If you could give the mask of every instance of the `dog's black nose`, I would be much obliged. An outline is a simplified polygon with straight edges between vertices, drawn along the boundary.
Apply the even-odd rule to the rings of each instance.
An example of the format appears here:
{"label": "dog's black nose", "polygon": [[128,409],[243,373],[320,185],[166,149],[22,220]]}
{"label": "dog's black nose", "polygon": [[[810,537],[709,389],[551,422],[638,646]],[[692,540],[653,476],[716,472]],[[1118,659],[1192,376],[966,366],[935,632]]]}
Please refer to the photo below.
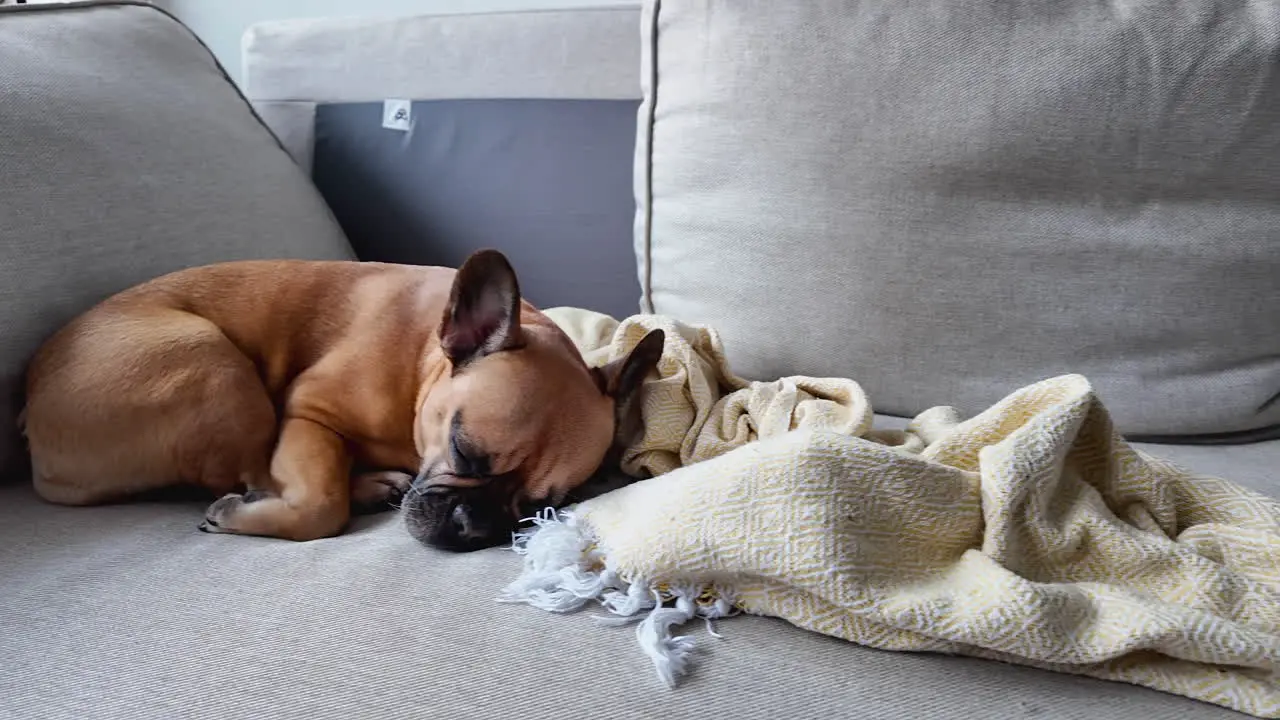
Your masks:
{"label": "dog's black nose", "polygon": [[420,542],[431,547],[458,552],[472,551],[496,546],[509,541],[517,521],[502,504],[493,500],[480,488],[462,488],[436,485],[412,494],[412,499],[407,497],[403,504],[406,526],[411,535]]}

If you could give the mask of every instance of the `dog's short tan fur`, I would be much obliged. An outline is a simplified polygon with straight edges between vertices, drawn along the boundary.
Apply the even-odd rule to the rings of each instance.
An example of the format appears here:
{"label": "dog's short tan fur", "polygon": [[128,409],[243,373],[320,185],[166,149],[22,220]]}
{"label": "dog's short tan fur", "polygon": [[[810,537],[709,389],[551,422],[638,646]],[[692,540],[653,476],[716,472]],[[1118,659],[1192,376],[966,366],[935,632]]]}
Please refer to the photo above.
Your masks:
{"label": "dog's short tan fur", "polygon": [[[474,255],[460,270],[354,262],[248,261],[202,267],[167,275],[109,298],[62,329],[39,350],[29,367],[24,424],[33,460],[35,490],[48,501],[76,505],[103,503],[178,484],[198,485],[222,496],[208,508],[204,530],[305,540],[336,535],[347,525],[353,504],[375,503],[406,490],[414,496],[486,488],[490,511],[513,521],[520,502],[555,502],[590,477],[613,444],[617,409],[628,402],[661,350],[661,337],[648,338],[627,361],[590,371],[566,336],[534,307],[521,300],[514,275],[503,256],[488,250]],[[423,541],[458,546],[492,544],[503,529],[490,527],[478,539],[466,516],[451,533],[441,526],[460,519],[456,510],[411,526]]]}

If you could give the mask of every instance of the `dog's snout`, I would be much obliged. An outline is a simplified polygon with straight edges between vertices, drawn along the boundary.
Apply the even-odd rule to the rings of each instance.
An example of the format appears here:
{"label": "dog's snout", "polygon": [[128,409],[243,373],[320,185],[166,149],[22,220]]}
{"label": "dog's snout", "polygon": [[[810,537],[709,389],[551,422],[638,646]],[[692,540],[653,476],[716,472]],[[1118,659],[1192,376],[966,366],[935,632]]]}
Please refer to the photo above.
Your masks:
{"label": "dog's snout", "polygon": [[446,497],[456,494],[458,488],[450,485],[440,484],[432,484],[425,475],[420,474],[410,484],[411,489],[414,494],[423,495],[429,495],[437,497]]}
{"label": "dog's snout", "polygon": [[463,505],[457,505],[450,514],[450,523],[451,527],[459,537],[467,538],[475,535],[475,529],[471,519],[469,509]]}
{"label": "dog's snout", "polygon": [[405,521],[410,534],[425,545],[450,551],[471,551],[495,546],[510,540],[511,532],[516,528],[517,518],[512,515],[508,504],[498,501],[482,488],[463,488],[439,484],[422,487],[407,497],[403,505]]}

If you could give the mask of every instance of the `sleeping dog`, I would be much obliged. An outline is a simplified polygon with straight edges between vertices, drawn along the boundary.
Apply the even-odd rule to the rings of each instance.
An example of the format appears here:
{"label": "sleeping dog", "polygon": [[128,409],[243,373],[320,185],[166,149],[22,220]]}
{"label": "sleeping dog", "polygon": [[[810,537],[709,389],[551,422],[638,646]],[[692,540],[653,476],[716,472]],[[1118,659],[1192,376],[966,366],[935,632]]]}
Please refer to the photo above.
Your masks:
{"label": "sleeping dog", "polygon": [[601,368],[589,368],[565,333],[521,297],[515,272],[500,252],[480,251],[458,269],[355,262],[242,261],[175,272],[119,293],[75,319],[45,343],[29,365],[23,418],[38,495],[54,503],[84,505],[111,502],[174,485],[198,486],[216,494],[200,527],[204,531],[308,540],[340,534],[355,508],[401,499],[409,532],[425,544],[460,551],[504,542],[530,504],[558,504],[611,461],[620,433],[635,430],[641,384],[662,353],[662,332],[650,333],[626,358]]}

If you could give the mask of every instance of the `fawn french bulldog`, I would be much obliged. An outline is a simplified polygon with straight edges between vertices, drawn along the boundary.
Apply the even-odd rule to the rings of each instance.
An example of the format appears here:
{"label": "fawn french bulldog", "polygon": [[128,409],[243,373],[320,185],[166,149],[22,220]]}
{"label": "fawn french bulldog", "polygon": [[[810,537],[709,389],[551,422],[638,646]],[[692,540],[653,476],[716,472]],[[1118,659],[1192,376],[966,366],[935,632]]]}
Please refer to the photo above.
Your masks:
{"label": "fawn french bulldog", "polygon": [[602,368],[589,368],[565,333],[520,296],[516,274],[496,250],[473,254],[460,269],[355,262],[239,261],[177,271],[114,295],[69,323],[40,348],[29,365],[23,419],[38,494],[50,502],[73,505],[107,503],[171,486],[198,486],[220,497],[208,507],[201,530],[307,540],[341,533],[354,510],[400,500],[409,533],[428,545],[455,550],[478,549],[508,540],[525,507],[559,503],[615,458],[620,433],[636,432],[642,382],[662,354],[662,332],[650,333],[626,358]]}

